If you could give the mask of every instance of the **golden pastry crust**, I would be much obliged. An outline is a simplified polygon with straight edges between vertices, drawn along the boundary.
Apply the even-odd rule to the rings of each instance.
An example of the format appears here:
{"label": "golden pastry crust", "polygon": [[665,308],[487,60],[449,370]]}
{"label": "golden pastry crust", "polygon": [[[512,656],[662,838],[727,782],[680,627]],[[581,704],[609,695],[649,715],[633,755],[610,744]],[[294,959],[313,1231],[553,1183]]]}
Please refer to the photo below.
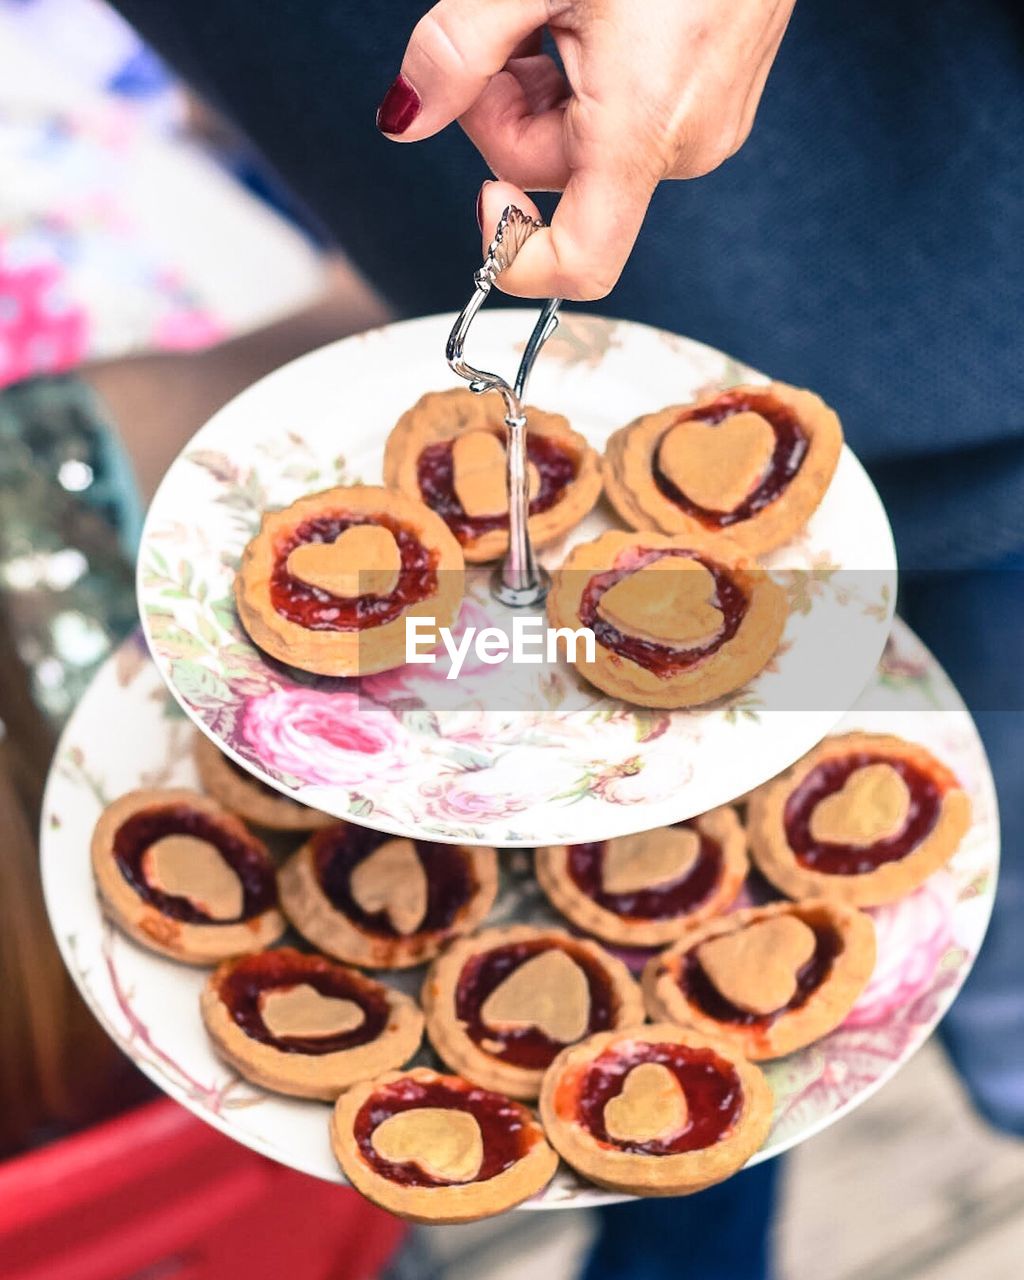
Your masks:
{"label": "golden pastry crust", "polygon": [[[471,431],[487,430],[504,441],[503,406],[499,396],[475,394],[464,387],[426,394],[400,418],[387,440],[384,458],[384,482],[420,502],[424,501],[417,477],[418,460],[424,448]],[[576,526],[596,504],[601,492],[600,457],[563,417],[530,407],[526,409],[530,437],[549,439],[564,448],[576,461],[576,474],[556,504],[528,519],[530,533],[535,549],[552,543]],[[462,545],[466,562],[476,563],[499,559],[508,549],[508,529],[486,530]]]}
{"label": "golden pastry crust", "polygon": [[[730,806],[723,806],[696,817],[692,822],[697,832],[717,842],[721,850],[721,873],[708,895],[691,910],[662,919],[620,914],[601,904],[578,886],[568,871],[570,846],[538,847],[535,857],[535,869],[538,882],[551,903],[576,926],[610,943],[641,947],[661,946],[672,941],[691,925],[722,912],[732,904],[742,887],[749,869],[746,832],[735,810]],[[668,827],[644,834],[653,838]]]}
{"label": "golden pastry crust", "polygon": [[[423,504],[393,490],[372,486],[337,487],[304,497],[283,510],[265,514],[259,531],[246,547],[235,583],[235,598],[241,622],[254,644],[272,657],[300,669],[327,676],[357,676],[382,672],[406,663],[406,618],[433,617],[439,627],[451,626],[458,613],[464,593],[464,560],[461,548],[442,520]],[[405,607],[397,618],[379,625],[354,630],[311,630],[279,614],[270,601],[270,584],[277,559],[276,546],[304,521],[331,515],[385,516],[411,531],[436,557],[437,588],[432,594]]]}
{"label": "golden pastry crust", "polygon": [[[641,981],[648,1013],[654,1020],[666,1020],[724,1040],[751,1061],[780,1058],[822,1038],[842,1023],[872,976],[876,957],[875,929],[870,917],[848,904],[821,899],[809,899],[800,903],[781,902],[740,911],[693,926],[664,953],[649,959]],[[832,930],[840,946],[823,981],[799,1007],[751,1024],[723,1022],[709,1015],[683,991],[679,979],[687,955],[712,939],[731,937],[755,924],[790,917],[812,928]]]}
{"label": "golden pastry crust", "polygon": [[[474,846],[457,846],[468,865],[475,887],[468,901],[460,907],[454,920],[447,928],[392,936],[372,933],[362,928],[334,905],[325,892],[315,871],[315,835],[285,863],[278,874],[278,885],[282,908],[288,919],[303,937],[326,954],[344,962],[370,968],[397,969],[413,967],[434,957],[450,939],[471,932],[483,921],[494,902],[498,888],[497,855],[493,848]],[[429,876],[429,867],[425,861],[424,868]]]}
{"label": "golden pastry crust", "polygon": [[334,818],[273,791],[237,768],[204,733],[197,731],[193,742],[193,756],[203,789],[222,805],[245,821],[269,830],[302,832],[318,829],[334,822]]}
{"label": "golden pastry crust", "polygon": [[187,789],[137,790],[116,800],[102,812],[91,839],[91,863],[103,910],[118,926],[145,947],[185,963],[201,966],[214,965],[230,956],[259,951],[273,944],[285,930],[285,920],[276,905],[252,917],[238,921],[198,923],[175,920],[145,899],[123,875],[114,857],[114,841],[124,822],[144,810],[186,806],[211,817],[226,833],[256,848],[266,860],[268,875],[273,875],[271,859],[262,843],[254,837],[238,818],[204,795]]}
{"label": "golden pastry crust", "polygon": [[[563,1051],[546,1071],[540,1097],[540,1114],[550,1141],[565,1161],[587,1178],[605,1188],[643,1196],[690,1195],[735,1174],[762,1146],[770,1129],[774,1099],[764,1074],[727,1043],[665,1022],[596,1035]],[[620,1047],[625,1051],[636,1043],[678,1044],[699,1050],[710,1050],[733,1067],[739,1077],[743,1093],[742,1108],[731,1129],[714,1145],[683,1153],[659,1155],[623,1150],[597,1139],[575,1117],[576,1096],[589,1065],[606,1050]]]}
{"label": "golden pastry crust", "polygon": [[[971,824],[971,801],[952,772],[922,746],[892,735],[853,733],[827,739],[788,771],[752,793],[748,805],[748,826],[752,858],[764,876],[786,895],[795,899],[823,896],[860,906],[873,906],[894,901],[912,892],[953,856]],[[907,855],[860,874],[831,874],[801,866],[787,838],[784,816],[787,799],[815,767],[826,761],[862,753],[875,757],[905,760],[933,779],[942,794],[937,821],[927,835]]]}
{"label": "golden pastry crust", "polygon": [[[237,957],[220,964],[207,981],[199,1001],[204,1025],[219,1055],[242,1076],[263,1088],[292,1096],[331,1101],[354,1084],[402,1066],[419,1050],[424,1022],[422,1013],[411,997],[352,970],[346,972],[358,986],[386,999],[389,1011],[386,1024],[377,1037],[365,1043],[330,1053],[312,1054],[282,1049],[249,1036],[235,1020],[221,993],[225,982],[245,959]],[[323,957],[313,957],[285,948],[290,958],[297,957],[297,981],[301,981],[301,964],[311,961],[343,969]]]}
{"label": "golden pastry crust", "polygon": [[595,943],[560,930],[514,925],[487,930],[451,945],[429,968],[420,996],[426,1016],[427,1034],[437,1053],[451,1068],[475,1084],[525,1100],[536,1098],[545,1071],[507,1062],[488,1052],[470,1037],[456,1012],[456,993],[463,969],[474,956],[517,943],[548,942],[572,958],[576,954],[597,966],[608,985],[613,1003],[613,1029],[643,1021],[643,996],[624,963]]}
{"label": "golden pastry crust", "polygon": [[612,568],[620,556],[631,549],[689,551],[725,570],[747,597],[747,610],[735,634],[713,653],[686,669],[664,677],[597,643],[594,662],[587,662],[582,644],[575,647],[575,667],[586,680],[604,692],[634,704],[668,709],[701,705],[738,690],[760,672],[775,653],[787,621],[786,593],[766,572],[744,557],[740,549],[723,538],[705,534],[682,537],[653,533],[610,531],[590,542],[576,546],[555,574],[546,605],[551,626],[577,629],[583,625],[580,616],[582,597],[591,578]]}
{"label": "golden pastry crust", "polygon": [[[841,423],[835,412],[811,391],[775,382],[765,385],[740,386],[719,391],[689,405],[675,405],[637,419],[614,432],[607,444],[603,464],[605,492],[622,518],[635,529],[656,528],[667,534],[707,534],[713,537],[726,536],[750,555],[760,556],[792,539],[816,511],[830,484],[839,461],[843,440]],[[658,488],[653,473],[655,454],[663,437],[681,421],[697,418],[725,395],[757,399],[769,396],[793,412],[808,440],[808,448],[795,476],[780,495],[747,519],[738,521],[720,534],[667,498]]]}
{"label": "golden pastry crust", "polygon": [[375,1080],[355,1086],[340,1097],[332,1115],[330,1131],[332,1148],[343,1172],[354,1187],[375,1204],[406,1219],[428,1225],[469,1222],[503,1213],[540,1192],[547,1186],[557,1169],[558,1157],[547,1142],[538,1121],[526,1107],[520,1108],[523,1127],[533,1136],[529,1148],[513,1165],[487,1180],[436,1186],[407,1186],[383,1176],[364,1158],[354,1135],[355,1122],[363,1105],[382,1087],[410,1078],[429,1085],[438,1082],[466,1083],[456,1077],[444,1076],[423,1067],[411,1071],[387,1073]]}

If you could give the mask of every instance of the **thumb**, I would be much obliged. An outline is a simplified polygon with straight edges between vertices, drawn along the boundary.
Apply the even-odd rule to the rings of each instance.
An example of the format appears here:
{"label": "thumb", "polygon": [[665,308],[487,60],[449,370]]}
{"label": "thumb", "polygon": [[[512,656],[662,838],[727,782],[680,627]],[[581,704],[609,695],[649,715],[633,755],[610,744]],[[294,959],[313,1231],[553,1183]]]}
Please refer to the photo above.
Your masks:
{"label": "thumb", "polygon": [[[504,292],[526,298],[557,296],[573,301],[592,301],[606,296],[612,290],[631,252],[657,181],[654,171],[629,163],[630,157],[612,146],[572,171],[549,227],[539,230],[526,241],[511,266],[495,281]],[[504,206],[512,204],[533,216],[537,208],[523,192],[508,182],[490,182],[483,187],[481,205],[484,240],[488,242]]]}

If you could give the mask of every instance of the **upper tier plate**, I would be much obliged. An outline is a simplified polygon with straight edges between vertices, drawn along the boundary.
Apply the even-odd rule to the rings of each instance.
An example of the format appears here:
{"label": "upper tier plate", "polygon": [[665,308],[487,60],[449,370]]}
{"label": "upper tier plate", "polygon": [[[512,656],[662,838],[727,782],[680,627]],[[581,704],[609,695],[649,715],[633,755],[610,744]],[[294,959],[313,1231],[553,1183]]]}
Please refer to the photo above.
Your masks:
{"label": "upper tier plate", "polygon": [[[318,809],[403,836],[519,847],[608,838],[686,819],[745,792],[782,770],[817,743],[855,702],[879,659],[891,622],[896,580],[895,551],[883,506],[860,464],[847,448],[823,504],[801,537],[766,560],[788,588],[792,614],[778,655],[756,681],[729,698],[699,710],[668,713],[636,709],[581,685],[568,665],[545,681],[520,666],[511,703],[506,680],[496,697],[492,666],[460,678],[461,709],[438,699],[444,667],[407,667],[359,682],[311,678],[264,657],[240,630],[231,593],[239,557],[264,512],[336,483],[380,482],[383,442],[399,415],[425,392],[454,384],[442,357],[452,315],[397,324],[333,344],[284,367],[235,398],[200,431],[172,465],[150,508],[139,559],[138,590],[141,619],[159,670],[186,711],[227,753],[264,781]],[[651,327],[571,314],[538,360],[529,401],[564,415],[599,448],[612,430],[642,413],[762,376],[711,348]],[[512,373],[536,313],[509,309],[479,316],[470,358],[487,368]],[[603,504],[564,541],[541,556],[550,567],[561,563],[569,546],[618,523]],[[467,617],[487,593],[487,567],[468,575]]]}

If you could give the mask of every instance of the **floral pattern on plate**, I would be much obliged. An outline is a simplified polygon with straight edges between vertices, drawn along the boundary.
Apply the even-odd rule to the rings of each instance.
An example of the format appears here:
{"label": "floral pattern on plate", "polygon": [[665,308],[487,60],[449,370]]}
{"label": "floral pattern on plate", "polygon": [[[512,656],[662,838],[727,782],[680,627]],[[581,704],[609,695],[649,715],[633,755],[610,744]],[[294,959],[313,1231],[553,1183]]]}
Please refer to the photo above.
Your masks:
{"label": "floral pattern on plate", "polygon": [[[178,710],[136,635],[107,663],[72,717],[56,753],[45,798],[41,847],[43,881],[49,915],[63,958],[91,1009],[115,1041],[164,1091],[229,1136],[278,1161],[322,1178],[339,1178],[327,1137],[328,1106],[275,1096],[242,1081],[215,1056],[203,1030],[197,1004],[205,974],[143,950],[103,920],[96,897],[89,865],[89,833],[104,805],[131,788],[196,784],[191,755],[192,727]],[[811,1047],[766,1066],[777,1098],[773,1130],[757,1161],[777,1154],[827,1127],[878,1089],[923,1043],[956,995],[983,940],[996,887],[999,841],[996,804],[988,765],[972,721],[940,668],[904,625],[898,622],[874,680],[840,728],[896,733],[925,742],[956,771],[973,798],[974,824],[950,866],[906,900],[874,911],[880,952],[874,977],[842,1027]],[[487,924],[523,921],[551,924],[556,918],[534,881],[529,853],[511,850],[502,854],[502,888]],[[546,1192],[528,1208],[587,1207],[617,1199],[562,1169]],[[616,803],[629,804],[629,770],[600,784],[627,789]],[[417,989],[423,973],[414,970],[398,979],[411,993]],[[445,797],[460,815],[467,812],[456,795]],[[633,951],[623,957],[637,967],[645,957]]]}
{"label": "floral pattern on plate", "polygon": [[[386,327],[327,347],[277,371],[227,405],[202,429],[169,471],[152,505],[143,538],[138,575],[139,610],[157,666],[188,714],[231,755],[262,779],[309,805],[401,835],[522,846],[621,834],[685,818],[752,788],[809,750],[854,702],[874,669],[890,626],[895,594],[895,557],[886,515],[864,471],[846,449],[828,495],[802,536],[765,562],[787,588],[792,615],[778,653],[758,679],[726,700],[703,708],[667,713],[631,707],[582,685],[570,665],[518,669],[505,711],[493,699],[495,668],[468,664],[460,676],[458,706],[437,697],[446,665],[405,667],[358,681],[318,679],[264,657],[240,628],[231,591],[239,557],[264,512],[329,486],[379,478],[384,438],[400,414],[426,389],[449,382],[441,355],[452,317],[439,316]],[[566,318],[535,372],[530,399],[567,415],[599,447],[613,429],[642,411],[760,376],[709,347],[644,326],[572,314]],[[495,368],[513,364],[532,314],[505,310],[480,316],[477,337]],[[567,539],[541,556],[552,566],[562,562],[569,546],[613,526],[612,512],[601,504]],[[488,601],[486,568],[472,570],[459,626],[479,625]]]}

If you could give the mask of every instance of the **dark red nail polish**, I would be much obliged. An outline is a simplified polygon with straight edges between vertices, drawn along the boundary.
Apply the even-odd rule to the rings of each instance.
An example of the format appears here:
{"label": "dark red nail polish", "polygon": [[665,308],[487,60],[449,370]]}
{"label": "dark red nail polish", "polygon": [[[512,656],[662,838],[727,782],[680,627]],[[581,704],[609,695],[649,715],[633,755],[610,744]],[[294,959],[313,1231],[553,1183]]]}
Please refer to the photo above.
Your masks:
{"label": "dark red nail polish", "polygon": [[422,107],[421,99],[412,85],[403,75],[399,74],[388,89],[378,109],[376,120],[377,127],[383,133],[394,136],[403,134],[418,115]]}
{"label": "dark red nail polish", "polygon": [[483,195],[487,182],[485,181],[481,186],[477,196],[476,207],[476,216],[479,228],[482,234],[483,228]]}

